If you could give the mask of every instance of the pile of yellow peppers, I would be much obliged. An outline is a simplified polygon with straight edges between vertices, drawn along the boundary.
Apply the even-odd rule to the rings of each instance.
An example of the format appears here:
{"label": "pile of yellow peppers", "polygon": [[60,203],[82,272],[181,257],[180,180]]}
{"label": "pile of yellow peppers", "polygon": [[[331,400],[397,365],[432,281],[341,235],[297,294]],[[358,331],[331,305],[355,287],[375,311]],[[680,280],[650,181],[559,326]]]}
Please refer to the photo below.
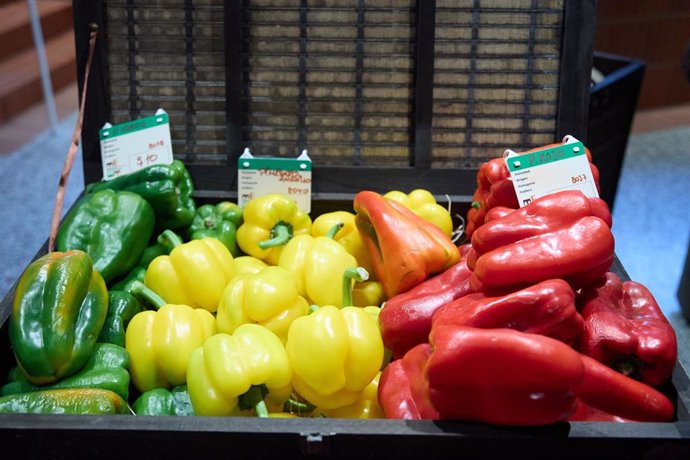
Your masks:
{"label": "pile of yellow peppers", "polygon": [[[196,415],[286,417],[305,416],[363,418],[383,418],[377,399],[378,379],[390,356],[384,348],[378,323],[379,308],[385,300],[384,290],[375,275],[370,254],[355,223],[355,214],[344,210],[320,215],[314,221],[289,197],[273,194],[250,200],[243,210],[243,220],[237,231],[237,243],[244,255],[233,257],[225,245],[211,237],[184,242],[174,232],[162,232],[171,253],[155,258],[147,267],[143,282],[134,282],[131,293],[157,308],[136,314],[127,326],[125,344],[130,356],[131,380],[139,392],[185,385]],[[453,227],[450,215],[427,191],[417,190],[407,195],[396,190],[386,195],[436,225],[450,236]]]}

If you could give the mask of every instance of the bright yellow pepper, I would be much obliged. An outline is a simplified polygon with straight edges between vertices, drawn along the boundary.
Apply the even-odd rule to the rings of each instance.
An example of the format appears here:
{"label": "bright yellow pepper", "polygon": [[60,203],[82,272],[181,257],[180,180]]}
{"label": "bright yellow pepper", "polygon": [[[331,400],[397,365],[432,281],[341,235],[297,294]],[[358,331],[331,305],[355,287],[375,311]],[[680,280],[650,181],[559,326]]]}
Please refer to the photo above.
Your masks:
{"label": "bright yellow pepper", "polygon": [[294,199],[280,194],[270,194],[249,201],[244,208],[244,221],[237,231],[237,243],[244,253],[265,261],[270,265],[277,265],[284,246],[293,236],[310,233],[312,222],[308,214],[299,208]]}
{"label": "bright yellow pepper", "polygon": [[236,274],[253,274],[257,273],[262,270],[268,266],[265,262],[260,259],[250,256],[241,256],[234,259],[235,262]]}
{"label": "bright yellow pepper", "polygon": [[422,189],[416,189],[408,194],[396,190],[390,191],[382,196],[399,202],[419,216],[427,221],[437,225],[447,236],[452,237],[453,227],[452,216],[446,208],[437,203],[435,198],[429,191]]}
{"label": "bright yellow pepper", "polygon": [[321,307],[307,316],[299,318],[293,322],[289,329],[286,348],[293,370],[292,386],[305,400],[318,407],[329,410],[352,404],[359,399],[361,391],[369,384],[381,367],[384,351],[380,330],[378,325],[371,316],[359,307],[344,307],[340,309],[332,305]]}
{"label": "bright yellow pepper", "polygon": [[219,331],[231,335],[240,325],[248,323],[257,323],[269,329],[285,342],[290,325],[296,318],[306,315],[310,306],[302,296],[298,295],[297,285],[294,278],[290,272],[279,266],[270,266],[257,273],[238,275],[228,284],[221,298],[216,318]]}
{"label": "bright yellow pepper", "polygon": [[168,304],[154,292],[139,282],[134,282],[132,292],[136,297],[143,297],[151,304],[157,307],[157,311],[148,310],[136,314],[129,323],[126,330],[125,347],[129,354],[131,380],[141,393],[156,388],[170,387],[185,384],[186,378],[187,364],[194,350],[203,345],[204,341],[217,332],[215,319],[211,313],[204,309],[195,309],[189,306]]}
{"label": "bright yellow pepper", "polygon": [[322,414],[329,418],[373,419],[382,418],[386,418],[378,402],[378,388],[381,372],[378,372],[372,381],[360,392],[359,397],[355,402],[349,405],[334,409],[315,409],[314,414]]}
{"label": "bright yellow pepper", "polygon": [[336,225],[340,224],[343,226],[334,234],[333,239],[344,247],[348,253],[354,256],[357,261],[357,265],[362,267],[372,275],[373,273],[373,268],[368,251],[355,224],[355,214],[345,211],[335,211],[318,216],[314,221],[311,230],[311,235],[315,237],[324,236],[328,236]]}
{"label": "bright yellow pepper", "polygon": [[220,333],[209,338],[201,347],[194,351],[187,367],[187,385],[192,405],[197,415],[223,416],[237,414],[237,409],[249,409],[254,407],[258,416],[267,418],[268,412],[264,400],[266,391],[280,391],[291,383],[292,371],[286,351],[279,338],[269,330],[257,324],[244,324],[236,329],[232,335]]}
{"label": "bright yellow pepper", "polygon": [[159,256],[150,263],[145,273],[145,284],[153,290],[169,303],[187,305],[194,308],[203,308],[211,312],[215,312],[224,289],[228,283],[235,275],[235,267],[233,258],[227,247],[215,238],[205,238],[184,243],[172,231],[166,230],[159,238],[168,239],[174,246],[169,255]]}
{"label": "bright yellow pepper", "polygon": [[377,281],[366,281],[362,282],[358,282],[354,284],[352,296],[353,298],[353,306],[363,307],[374,306],[380,306],[386,299],[382,284]]}

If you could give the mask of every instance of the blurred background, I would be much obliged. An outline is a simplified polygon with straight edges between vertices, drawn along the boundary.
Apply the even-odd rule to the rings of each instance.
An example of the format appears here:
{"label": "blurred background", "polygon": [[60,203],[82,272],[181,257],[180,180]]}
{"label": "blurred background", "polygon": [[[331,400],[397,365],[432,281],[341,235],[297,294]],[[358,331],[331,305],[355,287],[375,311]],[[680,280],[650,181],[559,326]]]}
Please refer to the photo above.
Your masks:
{"label": "blurred background", "polygon": [[[595,52],[612,54],[632,63],[642,63],[642,68],[632,68],[642,80],[641,86],[633,85],[618,93],[596,86],[606,69],[594,67],[593,72],[593,90],[597,87],[596,106],[591,108],[590,133],[598,132],[598,138],[622,134],[626,145],[615,188],[614,227],[617,254],[632,279],[648,286],[668,316],[680,321],[680,306],[677,293],[690,239],[690,212],[686,198],[690,191],[690,79],[684,61],[690,60],[690,3],[686,0],[598,0]],[[36,0],[37,11],[40,18],[54,103],[45,97],[27,0],[0,0],[0,252],[3,262],[0,266],[0,297],[4,296],[47,238],[58,179],[70,144],[78,107],[72,9],[71,0]],[[70,177],[64,209],[68,209],[84,186],[80,160],[76,160]],[[631,124],[624,120],[614,133],[607,118],[610,109],[630,103]]]}

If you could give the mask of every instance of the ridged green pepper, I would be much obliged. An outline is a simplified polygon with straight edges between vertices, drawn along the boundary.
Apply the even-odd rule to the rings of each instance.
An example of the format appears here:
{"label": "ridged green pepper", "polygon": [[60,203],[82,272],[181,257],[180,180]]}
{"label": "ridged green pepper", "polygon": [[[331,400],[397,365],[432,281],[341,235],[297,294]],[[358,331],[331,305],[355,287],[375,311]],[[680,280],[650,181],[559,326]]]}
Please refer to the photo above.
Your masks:
{"label": "ridged green pepper", "polygon": [[194,416],[195,414],[186,385],[181,385],[170,389],[158,388],[147,391],[140,395],[135,401],[132,408],[136,415],[141,416]]}
{"label": "ridged green pepper", "polygon": [[174,160],[172,164],[166,165],[162,164],[152,165],[132,173],[117,177],[111,180],[92,183],[86,187],[86,193],[92,193],[106,189],[133,192],[143,197],[153,208],[156,218],[156,224],[158,228],[178,228],[190,225],[195,215],[196,207],[192,194],[194,189],[191,177],[184,164],[178,160]]}
{"label": "ridged green pepper", "polygon": [[0,390],[0,396],[46,390],[78,388],[96,388],[113,391],[125,400],[128,399],[130,379],[127,369],[129,365],[129,354],[123,347],[108,343],[97,343],[93,354],[82,370],[73,375],[46,386],[39,386],[31,384],[22,374],[20,370],[16,367],[10,370],[7,383]]}
{"label": "ridged green pepper", "polygon": [[218,239],[226,246],[233,256],[238,256],[239,252],[236,239],[237,228],[242,224],[243,216],[242,209],[236,204],[228,201],[224,201],[214,205],[208,204],[198,207],[192,223],[188,229],[189,235],[191,240],[201,239],[211,237]]}
{"label": "ridged green pepper", "polygon": [[107,283],[119,276],[127,274],[139,260],[152,234],[154,227],[154,215],[151,206],[137,194],[110,190],[103,190],[80,198],[65,216],[57,234],[56,247],[58,251],[77,249],[84,251],[91,256],[95,268],[103,277]]}
{"label": "ridged green pepper", "polygon": [[90,257],[83,251],[75,250],[66,252],[51,252],[31,263],[22,274],[16,288],[9,324],[9,337],[18,364],[29,381],[39,385],[48,384],[75,373],[83,367],[91,356],[107,315],[108,305],[108,294],[104,280],[94,268]]}
{"label": "ridged green pepper", "polygon": [[17,394],[0,397],[0,413],[62,414],[124,414],[129,413],[129,408],[125,400],[112,391],[92,388],[80,388],[76,389],[56,389]]}
{"label": "ridged green pepper", "polygon": [[99,342],[115,344],[124,347],[125,345],[125,334],[126,328],[131,319],[138,313],[142,311],[142,307],[138,300],[128,292],[111,290],[109,292],[109,306],[105,322],[98,339]]}

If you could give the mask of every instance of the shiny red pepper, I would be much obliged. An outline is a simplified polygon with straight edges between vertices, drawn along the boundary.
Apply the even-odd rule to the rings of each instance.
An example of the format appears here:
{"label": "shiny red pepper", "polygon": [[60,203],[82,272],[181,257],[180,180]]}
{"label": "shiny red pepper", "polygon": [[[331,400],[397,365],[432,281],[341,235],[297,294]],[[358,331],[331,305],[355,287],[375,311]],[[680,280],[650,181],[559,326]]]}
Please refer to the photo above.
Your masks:
{"label": "shiny red pepper", "polygon": [[599,422],[615,422],[619,423],[632,422],[634,421],[619,416],[610,414],[604,411],[591,406],[578,399],[577,406],[575,413],[566,420],[569,421],[576,421]]}
{"label": "shiny red pepper", "polygon": [[428,383],[424,375],[424,370],[431,352],[431,347],[427,342],[414,347],[405,354],[403,358],[394,361],[385,368],[380,379],[378,389],[378,400],[386,418],[408,419],[438,419],[439,415],[428,399]]}
{"label": "shiny red pepper", "polygon": [[673,328],[659,307],[650,291],[642,284],[632,281],[623,282],[615,273],[608,272],[600,283],[582,290],[578,299],[585,322],[585,328],[579,344],[580,351],[624,374],[653,386],[661,385],[671,377],[677,358],[677,339]]}
{"label": "shiny red pepper", "polygon": [[471,279],[472,288],[478,291],[492,288],[533,284],[547,279],[560,278],[565,280],[576,290],[601,278],[611,267],[614,256],[614,237],[606,222],[594,214],[590,200],[581,191],[563,191],[536,199],[526,206],[509,214],[487,222],[474,232],[472,239],[472,250],[468,255],[468,266],[473,272]]}
{"label": "shiny red pepper", "polygon": [[559,278],[542,282],[517,291],[504,293],[496,292],[484,292],[470,294],[448,303],[437,310],[433,316],[433,325],[449,325],[477,327],[486,329],[497,328],[508,328],[548,336],[569,344],[574,344],[582,332],[584,324],[582,318],[576,309],[575,294],[567,283]]}
{"label": "shiny red pepper", "polygon": [[469,280],[471,273],[464,260],[441,273],[428,279],[406,292],[397,295],[389,299],[384,303],[379,315],[379,322],[385,347],[391,351],[394,358],[399,358],[416,345],[428,342],[428,336],[431,329],[433,313],[445,304],[470,293]]}

